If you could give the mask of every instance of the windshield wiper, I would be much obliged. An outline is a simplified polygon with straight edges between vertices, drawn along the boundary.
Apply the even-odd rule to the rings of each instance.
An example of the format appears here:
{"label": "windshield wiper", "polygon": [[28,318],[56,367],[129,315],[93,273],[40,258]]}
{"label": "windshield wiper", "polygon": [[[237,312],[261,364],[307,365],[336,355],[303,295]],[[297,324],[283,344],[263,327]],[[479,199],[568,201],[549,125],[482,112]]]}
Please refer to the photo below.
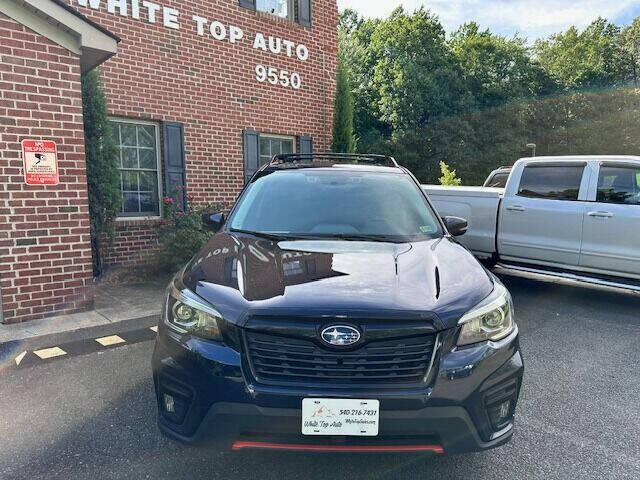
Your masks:
{"label": "windshield wiper", "polygon": [[358,234],[347,233],[343,234],[334,234],[328,235],[323,238],[333,239],[337,239],[349,241],[363,241],[378,242],[393,243],[397,243],[397,239],[391,236],[380,235],[366,234]]}
{"label": "windshield wiper", "polygon": [[231,228],[229,231],[233,233],[241,233],[259,237],[274,241],[293,240],[334,240],[357,241],[381,242],[394,243],[399,243],[396,237],[391,236],[367,234],[348,233],[340,234],[317,234],[295,233],[281,233],[263,232]]}
{"label": "windshield wiper", "polygon": [[282,233],[275,233],[263,232],[231,228],[229,231],[233,233],[239,233],[251,235],[274,241],[292,240],[296,240],[314,238],[318,237],[311,237],[303,235],[290,234]]}

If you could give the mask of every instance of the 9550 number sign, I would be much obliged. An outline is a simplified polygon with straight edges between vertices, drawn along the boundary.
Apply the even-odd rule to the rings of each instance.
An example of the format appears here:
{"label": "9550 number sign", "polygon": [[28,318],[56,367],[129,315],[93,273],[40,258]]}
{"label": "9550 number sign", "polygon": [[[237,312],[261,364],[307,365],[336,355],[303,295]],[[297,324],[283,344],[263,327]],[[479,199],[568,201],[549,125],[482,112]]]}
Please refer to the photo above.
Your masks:
{"label": "9550 number sign", "polygon": [[266,82],[275,85],[279,85],[286,88],[300,89],[302,85],[302,81],[300,75],[295,72],[291,72],[258,64],[255,68],[256,79],[260,82]]}

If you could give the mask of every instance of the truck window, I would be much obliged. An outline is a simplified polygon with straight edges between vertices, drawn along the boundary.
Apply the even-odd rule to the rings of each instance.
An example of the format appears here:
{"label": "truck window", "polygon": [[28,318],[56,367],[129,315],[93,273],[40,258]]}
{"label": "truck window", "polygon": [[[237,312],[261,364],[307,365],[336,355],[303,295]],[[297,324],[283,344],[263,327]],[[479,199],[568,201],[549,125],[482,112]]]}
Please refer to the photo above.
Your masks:
{"label": "truck window", "polygon": [[504,188],[506,186],[509,175],[509,173],[497,173],[489,180],[485,186],[488,187]]}
{"label": "truck window", "polygon": [[544,199],[577,201],[581,183],[585,166],[583,165],[552,166],[540,165],[525,166],[518,191],[518,196]]}
{"label": "truck window", "polygon": [[607,166],[605,165],[600,167],[600,172],[598,181],[597,202],[604,203],[640,205],[640,168],[613,166]]}

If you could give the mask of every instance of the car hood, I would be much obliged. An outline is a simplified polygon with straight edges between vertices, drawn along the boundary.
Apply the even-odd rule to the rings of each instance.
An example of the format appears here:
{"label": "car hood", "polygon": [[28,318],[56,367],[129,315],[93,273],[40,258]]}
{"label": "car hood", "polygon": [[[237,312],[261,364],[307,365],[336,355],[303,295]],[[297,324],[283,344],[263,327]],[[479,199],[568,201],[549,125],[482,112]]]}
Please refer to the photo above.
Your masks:
{"label": "car hood", "polygon": [[355,314],[387,319],[431,319],[437,328],[449,328],[457,324],[458,319],[492,292],[493,282],[489,274],[466,249],[448,237],[412,243],[390,243],[323,240],[272,241],[250,235],[222,232],[215,235],[185,269],[182,280],[185,286],[215,307],[227,321],[241,325],[252,315],[309,316],[347,316]]}

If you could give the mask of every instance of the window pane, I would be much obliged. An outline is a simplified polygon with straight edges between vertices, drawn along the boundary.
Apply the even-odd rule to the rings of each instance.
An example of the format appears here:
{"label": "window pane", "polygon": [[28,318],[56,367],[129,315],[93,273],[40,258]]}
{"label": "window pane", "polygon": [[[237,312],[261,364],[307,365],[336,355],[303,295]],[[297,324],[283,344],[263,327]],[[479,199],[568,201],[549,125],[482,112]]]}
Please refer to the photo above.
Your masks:
{"label": "window pane", "polygon": [[287,154],[292,153],[293,153],[293,141],[291,140],[283,140],[281,144],[281,153]]}
{"label": "window pane", "polygon": [[141,207],[140,212],[143,213],[153,214],[157,214],[157,203],[155,195],[152,193],[145,192],[147,193],[140,193],[140,203]]}
{"label": "window pane", "polygon": [[123,195],[123,213],[139,213],[138,193],[129,193],[125,192]]}
{"label": "window pane", "polygon": [[156,160],[157,160],[156,154],[154,150],[146,149],[139,149],[139,165],[141,169],[151,169],[156,170],[157,168]]}
{"label": "window pane", "polygon": [[138,146],[143,147],[155,148],[155,127],[148,125],[142,125],[138,127]]}
{"label": "window pane", "polygon": [[271,148],[270,139],[261,137],[260,142],[260,152],[261,156],[265,156],[270,157],[271,155]]}
{"label": "window pane", "polygon": [[123,158],[122,152],[122,148],[118,147],[118,167],[121,168],[122,168]]}
{"label": "window pane", "polygon": [[134,169],[138,168],[138,164],[137,149],[135,148],[124,147],[122,150],[122,167],[128,169]]}
{"label": "window pane", "polygon": [[125,172],[121,172],[122,178],[122,187],[123,191],[134,191],[134,192],[139,190],[138,183],[138,174],[135,172],[123,171]]}
{"label": "window pane", "polygon": [[120,124],[121,136],[121,145],[136,146],[137,144],[136,126],[131,124],[125,124]]}
{"label": "window pane", "polygon": [[282,148],[282,146],[283,140],[279,139],[273,139],[271,140],[271,144],[272,154],[274,155],[278,154],[283,153]]}
{"label": "window pane", "polygon": [[120,135],[119,126],[117,123],[113,122],[109,122],[108,124],[108,128],[115,141],[116,145],[120,145]]}
{"label": "window pane", "polygon": [[486,185],[489,187],[502,188],[506,187],[506,185],[509,175],[507,174],[496,174],[491,181],[489,185]]}
{"label": "window pane", "polygon": [[577,200],[584,170],[584,166],[531,166],[525,168],[522,177],[518,193],[518,195],[526,197],[559,200]]}
{"label": "window pane", "polygon": [[640,205],[640,187],[638,181],[638,177],[640,174],[640,169],[636,168],[613,167],[601,166],[598,184],[597,201],[602,203],[625,204]]}
{"label": "window pane", "polygon": [[140,172],[140,191],[147,191],[156,192],[157,188],[158,181],[156,172]]}
{"label": "window pane", "polygon": [[288,6],[289,0],[256,0],[256,10],[261,11],[267,12],[281,17],[287,18],[289,15],[289,10]]}
{"label": "window pane", "polygon": [[115,132],[115,139],[119,146],[119,165],[121,172],[122,204],[122,215],[134,214],[159,215],[159,189],[157,171],[157,155],[158,149],[156,133],[156,127],[152,125],[127,123],[114,121],[110,123]]}

